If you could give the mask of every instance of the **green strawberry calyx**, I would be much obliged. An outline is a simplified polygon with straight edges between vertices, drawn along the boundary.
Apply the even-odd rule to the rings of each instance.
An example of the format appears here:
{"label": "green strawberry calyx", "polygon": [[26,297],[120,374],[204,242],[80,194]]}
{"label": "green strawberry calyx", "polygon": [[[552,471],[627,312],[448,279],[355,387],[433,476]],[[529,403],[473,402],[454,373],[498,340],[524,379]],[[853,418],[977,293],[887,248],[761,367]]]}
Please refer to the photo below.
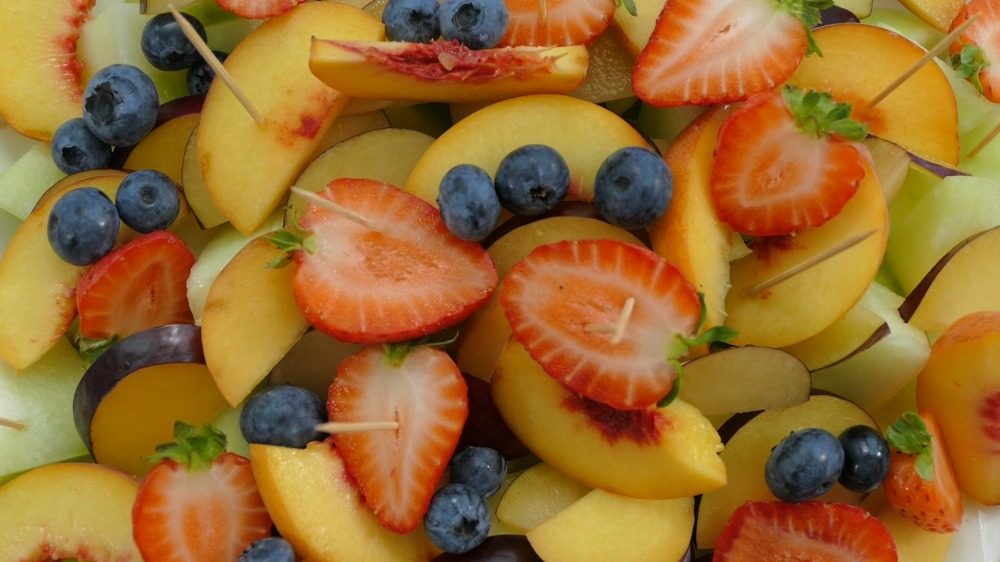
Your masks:
{"label": "green strawberry calyx", "polygon": [[975,45],[967,44],[963,46],[960,52],[951,56],[950,61],[952,67],[960,77],[967,79],[974,85],[979,93],[982,94],[983,90],[982,84],[980,78],[980,72],[989,65],[981,49]]}
{"label": "green strawberry calyx", "polygon": [[807,55],[815,53],[822,57],[822,53],[819,47],[815,42],[811,30],[821,22],[820,13],[823,10],[834,6],[833,0],[773,0],[779,9],[794,16],[802,22],[806,30],[808,45]]}
{"label": "green strawberry calyx", "polygon": [[786,84],[782,90],[782,96],[798,127],[803,132],[816,138],[828,135],[834,135],[849,140],[855,141],[863,139],[868,133],[867,126],[850,118],[852,111],[851,105],[847,103],[835,102],[829,93],[800,89]]}
{"label": "green strawberry calyx", "polygon": [[681,358],[685,356],[691,348],[700,346],[729,341],[737,336],[738,332],[730,327],[719,325],[702,331],[707,318],[707,307],[704,294],[699,292],[698,295],[700,307],[699,318],[694,331],[695,336],[686,336],[682,334],[675,334],[668,345],[667,360],[675,368],[676,376],[671,391],[657,403],[657,407],[664,407],[670,404],[678,397],[682,383],[683,365]]}
{"label": "green strawberry calyx", "polygon": [[891,446],[902,453],[915,456],[915,469],[919,476],[926,481],[932,480],[934,475],[932,437],[924,421],[913,411],[902,414],[890,427],[887,432],[887,440]]}
{"label": "green strawberry calyx", "polygon": [[226,451],[226,435],[208,423],[199,428],[181,421],[177,421],[174,425],[174,432],[175,442],[162,444],[156,447],[156,453],[149,457],[149,461],[154,464],[166,460],[172,460],[184,466],[190,471],[203,470],[209,468],[220,455]]}

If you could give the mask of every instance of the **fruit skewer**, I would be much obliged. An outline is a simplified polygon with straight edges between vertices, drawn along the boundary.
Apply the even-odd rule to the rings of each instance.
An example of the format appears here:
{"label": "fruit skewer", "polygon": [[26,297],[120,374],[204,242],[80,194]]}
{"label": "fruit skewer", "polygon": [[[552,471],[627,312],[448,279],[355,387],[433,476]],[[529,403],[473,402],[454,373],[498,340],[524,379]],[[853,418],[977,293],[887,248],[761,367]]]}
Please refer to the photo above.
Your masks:
{"label": "fruit skewer", "polygon": [[871,230],[847,239],[831,248],[809,259],[789,268],[767,280],[748,289],[749,295],[757,295],[832,258],[864,241],[879,231]]}
{"label": "fruit skewer", "polygon": [[584,327],[584,331],[590,333],[607,333],[612,334],[610,341],[611,345],[616,345],[622,341],[626,328],[634,310],[635,302],[635,297],[628,297],[623,306],[617,321],[613,323],[605,323],[589,324]]}
{"label": "fruit skewer", "polygon": [[19,431],[23,431],[27,426],[23,423],[13,420],[6,418],[0,417],[0,427],[5,427]]}
{"label": "fruit skewer", "polygon": [[370,422],[330,422],[319,424],[314,427],[316,431],[333,435],[335,434],[358,433],[376,431],[393,431],[399,429],[400,425],[397,421],[372,421]]}
{"label": "fruit skewer", "polygon": [[290,189],[293,193],[302,197],[317,206],[335,213],[371,230],[379,232],[385,232],[385,229],[380,225],[344,207],[315,194],[315,193],[294,186]]}

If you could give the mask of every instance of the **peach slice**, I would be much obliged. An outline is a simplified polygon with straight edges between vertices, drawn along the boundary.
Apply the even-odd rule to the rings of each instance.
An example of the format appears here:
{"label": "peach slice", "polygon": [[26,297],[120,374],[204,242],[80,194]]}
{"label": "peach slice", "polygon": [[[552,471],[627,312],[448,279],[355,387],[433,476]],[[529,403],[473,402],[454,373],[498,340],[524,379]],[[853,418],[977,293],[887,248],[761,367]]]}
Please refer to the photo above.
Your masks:
{"label": "peach slice", "polygon": [[846,359],[874,345],[889,333],[888,324],[876,313],[866,308],[859,302],[833,324],[814,336],[784,349],[802,361],[810,371],[826,368]]}
{"label": "peach slice", "polygon": [[942,32],[948,32],[952,22],[958,14],[964,4],[964,0],[900,0],[900,3],[921,20]]}
{"label": "peach slice", "polygon": [[726,111],[716,110],[703,115],[686,128],[666,152],[665,158],[674,176],[673,197],[665,215],[649,229],[653,250],[679,269],[690,282],[704,295],[707,311],[706,323],[710,326],[722,324],[727,316],[725,300],[730,284],[730,255],[734,233],[731,228],[717,218],[709,190],[709,181],[719,129],[726,116]]}
{"label": "peach slice", "polygon": [[169,120],[153,129],[148,135],[133,148],[125,162],[123,167],[130,170],[153,169],[165,174],[178,184],[182,184],[183,178],[182,173],[186,147],[189,139],[200,118],[199,113],[189,113]]}
{"label": "peach slice", "polygon": [[141,476],[153,467],[146,459],[155,451],[156,445],[172,441],[174,422],[183,421],[198,426],[214,419],[227,408],[226,402],[219,393],[204,363],[200,331],[195,325],[175,324],[148,329],[123,339],[104,352],[88,369],[77,387],[73,403],[74,419],[77,430],[97,461]]}
{"label": "peach slice", "polygon": [[564,387],[545,373],[521,345],[512,339],[502,354],[491,383],[494,398],[501,415],[518,438],[545,462],[579,482],[614,493],[640,498],[661,499],[681,498],[719,488],[726,483],[726,468],[717,453],[721,446],[718,434],[696,408],[678,399],[665,408],[625,412],[588,400]]}
{"label": "peach slice", "polygon": [[533,529],[559,513],[590,492],[592,488],[582,484],[544,463],[539,463],[520,474],[503,492],[496,511],[497,518],[504,523],[525,531]]}
{"label": "peach slice", "polygon": [[809,372],[803,363],[787,352],[767,347],[734,347],[697,358],[685,365],[683,379],[679,397],[694,406],[707,416],[716,416],[756,410],[793,406],[809,399],[811,380]]}
{"label": "peach slice", "polygon": [[682,559],[690,544],[690,533],[694,523],[694,503],[692,497],[663,500],[638,499],[614,494],[601,490],[593,490],[566,509],[527,533],[528,540],[541,558],[548,562],[602,562],[610,560],[625,562],[644,562],[654,560],[672,561]]}
{"label": "peach slice", "polygon": [[231,405],[235,406],[242,402],[299,339],[305,332],[308,326],[297,305],[292,290],[294,267],[277,268],[268,266],[274,260],[284,258],[283,251],[263,238],[257,238],[244,247],[220,273],[209,291],[202,320],[202,339],[206,364],[220,392]]}
{"label": "peach slice", "polygon": [[[751,254],[732,263],[731,272],[732,286],[726,298],[727,325],[740,332],[733,343],[778,347],[785,347],[810,338],[831,325],[848,311],[862,296],[874,278],[881,264],[888,238],[888,214],[883,194],[873,171],[866,166],[865,178],[855,194],[837,216],[821,227],[804,229],[793,236],[760,239],[761,243],[753,246]],[[858,244],[771,288],[755,294],[749,293],[752,288],[844,241],[869,232],[874,232]]]}
{"label": "peach slice", "polygon": [[[47,193],[48,197],[36,207],[15,232],[0,260],[0,358],[16,370],[21,370],[31,365],[46,353],[66,331],[76,312],[76,305],[74,295],[76,283],[86,268],[71,265],[57,256],[50,246],[47,235],[48,215],[61,194],[72,189],[87,186],[96,187],[113,198],[124,172],[106,171],[105,175],[94,176],[79,181],[83,184],[69,183]],[[129,235],[123,227],[120,237]]]}
{"label": "peach slice", "polygon": [[946,560],[955,533],[937,533],[924,530],[900,515],[890,506],[886,505],[877,511],[876,515],[889,531],[896,546],[899,560],[909,562],[942,562]]}
{"label": "peach slice", "polygon": [[571,92],[573,96],[595,103],[602,103],[632,97],[633,93],[631,81],[631,75],[635,62],[635,56],[617,39],[607,32],[596,38],[587,48],[589,59],[585,78],[576,89]]}
{"label": "peach slice", "polygon": [[560,153],[566,161],[571,174],[570,195],[587,202],[593,198],[593,184],[599,167],[611,153],[625,146],[647,146],[645,139],[630,125],[616,114],[593,104],[567,96],[549,95],[531,95],[495,103],[464,118],[439,137],[423,155],[406,181],[405,190],[435,205],[440,182],[449,169],[459,164],[474,164],[494,175],[501,160],[513,150],[528,144],[547,144]]}
{"label": "peach slice", "polygon": [[191,131],[186,144],[182,162],[181,185],[185,198],[195,217],[202,228],[209,229],[228,222],[226,218],[213,203],[204,180],[198,154],[197,139],[197,125]]}
{"label": "peach slice", "polygon": [[142,558],[132,538],[131,512],[138,488],[138,482],[127,474],[102,465],[65,463],[48,465],[24,474],[0,488],[0,559],[8,561],[61,560],[67,559],[96,560],[119,562],[141,562]]}
{"label": "peach slice", "polygon": [[282,536],[291,543],[298,555],[312,561],[363,560],[370,562],[425,562],[433,557],[431,545],[422,530],[400,535],[385,529],[363,502],[355,485],[347,475],[343,461],[334,448],[325,443],[310,443],[305,450],[255,444],[250,446],[250,456],[258,489],[272,519]]}
{"label": "peach slice", "polygon": [[665,0],[634,0],[637,16],[632,16],[628,11],[621,7],[615,10],[612,26],[619,38],[633,56],[638,56],[649,41],[655,26],[656,22],[666,3]]}
{"label": "peach slice", "polygon": [[[539,246],[564,240],[609,239],[636,244],[641,244],[638,238],[624,230],[597,219],[565,216],[545,218],[514,229],[494,242],[487,250],[497,269],[501,281],[513,265]],[[499,357],[512,333],[508,322],[499,301],[499,289],[486,304],[465,322],[461,330],[455,352],[456,362],[462,371],[489,382]]]}
{"label": "peach slice", "polygon": [[927,53],[923,48],[902,36],[883,28],[861,24],[839,24],[817,28],[812,35],[824,55],[806,57],[788,82],[798,87],[830,92],[836,100],[852,103],[853,117],[866,123],[874,135],[892,142],[921,157],[936,163],[957,167],[959,156],[958,119],[955,96],[946,75],[936,64],[926,64],[872,109],[867,103],[905,71]]}
{"label": "peach slice", "polygon": [[262,116],[263,123],[258,126],[221,80],[214,82],[207,95],[197,133],[197,153],[204,183],[213,204],[237,229],[246,234],[256,229],[281,202],[292,182],[312,158],[333,122],[347,102],[347,97],[328,87],[313,76],[308,67],[309,45],[312,36],[326,36],[349,40],[380,40],[383,34],[382,24],[359,9],[329,1],[301,3],[283,15],[268,20],[249,34],[231,53],[224,64]]}
{"label": "peach slice", "polygon": [[57,128],[65,121],[80,116],[82,110],[83,84],[81,74],[83,66],[77,55],[77,44],[83,23],[88,19],[95,0],[33,0],[29,2],[5,2],[0,14],[0,52],[5,53],[0,59],[0,76],[4,77],[0,89],[0,114],[14,129],[27,136],[48,142]]}
{"label": "peach slice", "polygon": [[[735,432],[720,455],[729,469],[729,481],[723,488],[705,494],[701,501],[697,524],[697,543],[699,548],[712,548],[726,522],[737,507],[750,500],[775,500],[765,484],[764,470],[771,449],[792,431],[805,428],[823,428],[837,435],[848,427],[860,424],[877,427],[868,414],[849,401],[830,396],[813,396],[809,401],[796,406],[765,411],[753,417]],[[823,497],[820,501],[858,503],[860,496],[841,487],[836,487]]]}
{"label": "peach slice", "polygon": [[562,94],[572,92],[582,83],[587,73],[589,54],[584,46],[552,47],[513,47],[473,50],[456,42],[437,41],[429,43],[385,42],[314,39],[310,57],[310,67],[314,75],[330,87],[349,96],[373,99],[399,99],[415,101],[452,102],[492,101],[530,94]]}
{"label": "peach slice", "polygon": [[1000,371],[996,368],[1000,361],[1000,311],[984,311],[967,315],[950,326],[934,344],[930,358],[917,379],[917,402],[921,410],[929,411],[937,419],[960,489],[966,494],[981,503],[988,505],[1000,505],[1000,481],[997,477],[1000,466]]}
{"label": "peach slice", "polygon": [[902,319],[925,331],[936,333],[940,332],[963,316],[982,310],[1000,310],[1000,268],[982,265],[1000,263],[1000,227],[995,227],[971,237],[960,243],[940,260],[908,296],[900,308]]}

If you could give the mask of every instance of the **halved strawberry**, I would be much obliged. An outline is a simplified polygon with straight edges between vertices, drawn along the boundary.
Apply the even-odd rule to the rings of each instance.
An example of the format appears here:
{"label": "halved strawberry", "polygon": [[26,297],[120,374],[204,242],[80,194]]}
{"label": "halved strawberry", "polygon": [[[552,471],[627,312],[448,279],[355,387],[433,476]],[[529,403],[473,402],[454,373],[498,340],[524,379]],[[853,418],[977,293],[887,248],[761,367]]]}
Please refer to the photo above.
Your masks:
{"label": "halved strawberry", "polygon": [[906,412],[890,428],[886,435],[893,450],[889,472],[883,484],[887,501],[900,514],[925,530],[940,533],[949,533],[957,531],[961,522],[963,511],[962,498],[950,463],[945,452],[939,429],[932,414]]}
{"label": "halved strawberry", "polygon": [[80,328],[83,337],[94,339],[122,338],[146,329],[166,324],[194,322],[188,301],[186,283],[196,257],[179,237],[169,231],[158,231],[140,237],[111,252],[91,267],[78,282],[76,296]]}
{"label": "halved strawberry", "polygon": [[217,0],[218,5],[223,9],[243,18],[252,19],[263,19],[281,15],[306,0]]}
{"label": "halved strawberry", "polygon": [[736,509],[724,528],[716,544],[712,560],[718,562],[804,561],[819,562],[894,562],[898,559],[894,540],[886,527],[877,519],[860,507],[846,504],[811,502],[793,504],[775,501],[749,501]]}
{"label": "halved strawberry", "polygon": [[499,45],[504,46],[530,45],[535,46],[564,46],[590,43],[607,28],[611,21],[616,7],[616,0],[504,0],[509,12],[508,28]]}
{"label": "halved strawberry", "polygon": [[649,41],[637,60],[632,79],[634,91],[643,102],[659,106],[673,106],[689,104],[716,104],[743,100],[756,93],[770,89],[785,82],[810,50],[816,50],[808,31],[819,19],[819,8],[830,3],[823,0],[670,0],[660,15]]}
{"label": "halved strawberry", "polygon": [[718,217],[739,232],[754,236],[786,235],[806,227],[820,226],[839,213],[856,191],[865,173],[861,153],[848,139],[862,139],[867,131],[865,127],[849,119],[851,108],[848,104],[835,103],[829,95],[811,91],[806,92],[787,86],[779,93],[770,91],[758,94],[728,116],[721,128],[710,180],[711,194]]}
{"label": "halved strawberry", "polygon": [[[675,361],[686,349],[682,342],[696,331],[700,317],[700,302],[696,291],[678,270],[650,250],[634,245],[608,240],[568,241],[541,246],[513,267],[502,285],[500,301],[515,336],[549,375],[584,396],[619,409],[645,408],[664,398],[671,391],[676,375]],[[613,325],[619,321],[621,311],[629,298],[635,299],[633,309],[619,342],[605,330],[593,330],[594,326]]]}
{"label": "halved strawberry", "polygon": [[209,426],[197,429],[179,422],[174,426],[177,443],[159,446],[155,458],[162,459],[146,476],[141,485],[132,511],[133,537],[145,562],[234,562],[252,542],[270,536],[272,523],[257,489],[249,459],[225,451],[225,436]]}
{"label": "halved strawberry", "polygon": [[988,99],[994,102],[1000,102],[1000,5],[994,0],[969,0],[961,8],[951,25],[952,32],[974,16],[978,18],[950,45],[951,62],[959,75],[970,80],[982,93]]}
{"label": "halved strawberry", "polygon": [[349,473],[358,485],[365,501],[385,528],[400,533],[407,533],[420,525],[441,476],[456,446],[468,413],[467,387],[457,366],[445,352],[428,347],[409,348],[405,343],[380,347],[369,347],[341,362],[329,391],[328,408],[330,421],[347,422],[395,421],[400,425],[397,430],[338,434],[332,437]]}
{"label": "halved strawberry", "polygon": [[319,195],[378,225],[381,230],[374,230],[340,214],[310,205],[300,220],[300,226],[312,233],[311,249],[294,251],[297,268],[294,279],[294,295],[305,317],[316,328],[340,340],[358,343],[377,343],[410,339],[433,333],[461,321],[488,299],[497,283],[497,274],[493,263],[480,245],[458,239],[448,231],[438,211],[422,200],[397,188],[370,180],[342,179],[333,182]]}

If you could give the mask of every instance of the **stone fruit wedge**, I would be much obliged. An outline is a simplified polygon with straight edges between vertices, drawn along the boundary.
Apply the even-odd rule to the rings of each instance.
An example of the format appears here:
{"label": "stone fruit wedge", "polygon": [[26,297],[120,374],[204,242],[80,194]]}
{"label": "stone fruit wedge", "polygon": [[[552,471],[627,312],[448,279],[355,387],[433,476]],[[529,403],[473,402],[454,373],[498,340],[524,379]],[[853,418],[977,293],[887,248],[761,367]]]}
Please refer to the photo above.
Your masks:
{"label": "stone fruit wedge", "polygon": [[382,24],[359,9],[329,1],[303,3],[282,15],[269,20],[249,34],[227,58],[225,66],[261,115],[264,122],[258,125],[221,81],[216,81],[208,92],[197,132],[197,152],[204,183],[212,202],[224,218],[245,234],[255,230],[280,203],[293,181],[312,158],[333,122],[347,102],[347,97],[323,84],[309,70],[309,44],[312,36],[334,37],[345,40],[380,40],[383,34]]}
{"label": "stone fruit wedge", "polygon": [[566,47],[515,47],[473,50],[455,41],[425,43],[347,41],[314,39],[310,59],[310,67],[315,76],[331,87],[347,95],[364,98],[440,102],[464,102],[491,101],[529,94],[568,93],[576,89],[586,76],[589,58],[587,48],[577,45]]}
{"label": "stone fruit wedge", "polygon": [[722,448],[719,436],[706,418],[692,406],[678,399],[665,408],[643,410],[621,411],[587,399],[571,391],[546,374],[521,345],[512,339],[502,354],[492,380],[493,396],[501,415],[518,438],[545,462],[579,482],[617,494],[650,499],[682,498],[722,487],[726,482],[726,467],[716,452]]}
{"label": "stone fruit wedge", "polygon": [[[90,177],[81,183],[61,186],[58,193],[53,193],[31,213],[15,232],[0,260],[0,358],[16,370],[21,370],[31,365],[55,344],[68,327],[75,314],[76,304],[73,295],[77,281],[86,269],[69,264],[57,256],[48,242],[47,231],[48,217],[60,194],[75,188],[89,186],[99,188],[113,199],[119,183],[126,174],[116,171],[106,171],[105,175]],[[120,236],[132,231],[122,227]]]}
{"label": "stone fruit wedge", "polygon": [[0,559],[8,561],[81,559],[123,562],[141,562],[141,557],[132,537],[131,510],[137,494],[138,482],[123,472],[102,465],[65,463],[48,465],[26,473],[0,488]]}
{"label": "stone fruit wedge", "polygon": [[82,71],[83,64],[77,55],[77,44],[83,23],[88,19],[95,0],[10,0],[4,2],[0,15],[0,52],[5,53],[0,59],[0,76],[4,77],[0,87],[0,115],[15,129],[25,135],[44,141],[50,140],[56,128],[68,119],[80,116],[83,93]]}

